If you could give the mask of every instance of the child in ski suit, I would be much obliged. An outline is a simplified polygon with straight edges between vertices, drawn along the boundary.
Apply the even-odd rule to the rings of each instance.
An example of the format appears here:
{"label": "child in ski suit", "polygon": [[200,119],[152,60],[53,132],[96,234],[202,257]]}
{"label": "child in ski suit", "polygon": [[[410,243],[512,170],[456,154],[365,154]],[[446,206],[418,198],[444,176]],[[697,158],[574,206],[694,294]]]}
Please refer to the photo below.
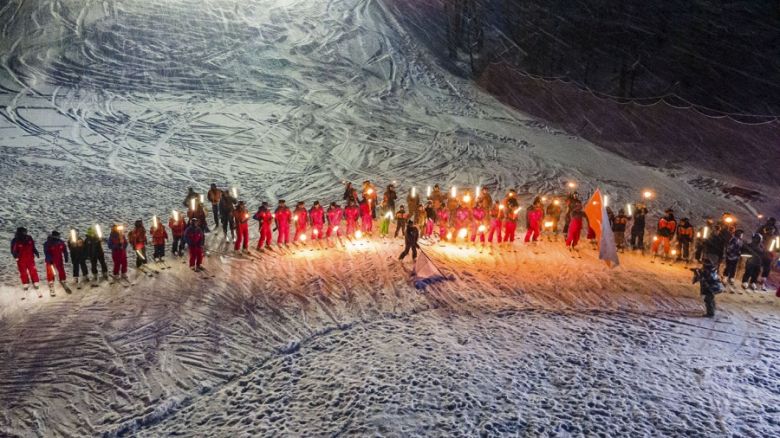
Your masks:
{"label": "child in ski suit", "polygon": [[60,233],[54,230],[43,245],[45,260],[47,280],[50,286],[53,284],[55,277],[55,270],[60,283],[64,283],[66,279],[66,275],[63,263],[68,262],[69,258],[67,247],[60,237]]}
{"label": "child in ski suit", "polygon": [[277,208],[274,213],[278,235],[277,236],[277,245],[285,244],[285,245],[289,244],[289,228],[292,215],[291,211],[286,205],[285,200],[280,200]]}
{"label": "child in ski suit", "polygon": [[329,207],[327,213],[328,222],[328,226],[326,236],[328,238],[335,234],[339,238],[341,235],[340,227],[343,213],[342,209],[336,202],[332,202]]}
{"label": "child in ski suit", "polygon": [[700,282],[700,293],[704,299],[707,317],[713,317],[715,312],[715,295],[723,291],[723,286],[718,276],[716,267],[709,259],[705,258],[701,269],[691,269],[694,272],[693,283]]}
{"label": "child in ski suit", "polygon": [[199,224],[199,220],[196,219],[191,221],[184,234],[183,238],[189,249],[189,264],[190,268],[196,271],[202,270],[202,265],[204,254],[205,235]]}
{"label": "child in ski suit", "polygon": [[319,201],[315,201],[312,207],[309,212],[309,218],[311,222],[312,228],[312,240],[318,240],[324,238],[324,232],[325,214],[324,210],[320,204]]}
{"label": "child in ski suit", "polygon": [[21,281],[25,290],[29,288],[29,284],[31,281],[36,289],[38,288],[39,278],[35,264],[35,258],[39,257],[39,253],[35,246],[34,240],[27,233],[27,228],[21,227],[17,229],[15,236],[11,242],[11,253],[16,261]]}
{"label": "child in ski suit", "polygon": [[[140,268],[147,263],[146,245],[147,241],[146,231],[141,220],[137,220],[134,225],[134,229],[129,233],[127,239],[135,252],[136,256],[136,268]],[[198,220],[202,220],[199,217]]]}
{"label": "child in ski suit", "polygon": [[177,256],[181,257],[183,254],[184,245],[183,236],[186,229],[186,224],[182,215],[176,214],[169,218],[168,224],[173,238],[172,245],[172,253]]}
{"label": "child in ski suit", "polygon": [[264,201],[258,209],[253,218],[259,222],[259,232],[260,236],[258,241],[257,248],[259,251],[265,245],[266,248],[270,248],[272,237],[272,227],[273,215],[268,207],[268,203]]}
{"label": "child in ski suit", "polygon": [[293,214],[293,221],[295,225],[295,231],[293,239],[293,243],[297,244],[301,240],[301,236],[305,235],[306,233],[308,222],[308,213],[305,207],[304,202],[298,202],[295,209],[292,214]]}
{"label": "child in ski suit", "polygon": [[150,231],[153,247],[153,260],[160,262],[162,261],[165,255],[165,245],[168,238],[167,232],[164,226],[161,222],[157,221],[157,225],[155,226],[153,225]]}
{"label": "child in ski suit", "polygon": [[236,239],[234,245],[234,251],[244,250],[244,251],[248,250],[249,234],[249,229],[248,224],[249,218],[249,214],[243,200],[239,201],[237,207],[233,213],[233,217],[236,228]]}
{"label": "child in ski suit", "polygon": [[108,246],[111,251],[113,264],[113,273],[114,277],[119,276],[121,271],[121,277],[126,279],[127,267],[127,256],[126,249],[128,245],[128,241],[124,234],[123,226],[116,224],[112,227],[108,240]]}

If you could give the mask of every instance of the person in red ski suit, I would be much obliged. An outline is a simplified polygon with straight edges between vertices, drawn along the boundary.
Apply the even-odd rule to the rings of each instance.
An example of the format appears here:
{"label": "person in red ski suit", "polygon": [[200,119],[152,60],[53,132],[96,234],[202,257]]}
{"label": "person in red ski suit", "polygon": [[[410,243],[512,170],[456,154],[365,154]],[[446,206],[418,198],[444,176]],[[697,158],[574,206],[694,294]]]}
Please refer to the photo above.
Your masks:
{"label": "person in red ski suit", "polygon": [[327,232],[326,237],[329,238],[334,234],[340,237],[341,233],[340,228],[343,212],[342,208],[335,202],[332,202],[329,207],[327,212],[328,224]]}
{"label": "person in red ski suit", "polygon": [[532,241],[536,242],[541,234],[542,222],[544,218],[544,211],[541,199],[542,198],[536,197],[532,205],[527,212],[526,216],[527,222],[527,230],[524,241],[527,243]]}
{"label": "person in red ski suit", "polygon": [[309,214],[310,219],[312,227],[312,240],[318,240],[324,238],[325,211],[320,204],[319,201],[315,201],[312,208],[310,209]]}
{"label": "person in red ski suit", "polygon": [[[486,214],[484,209],[478,204],[476,204],[472,211],[471,243],[476,242],[477,235],[479,234],[480,242],[484,244],[485,242],[485,235],[484,222]],[[480,231],[480,226],[482,228]]]}
{"label": "person in red ski suit", "polygon": [[273,215],[269,208],[267,202],[262,202],[261,206],[258,209],[253,218],[259,222],[259,232],[260,236],[258,241],[257,248],[259,251],[265,245],[266,248],[270,248],[272,237],[272,227]]}
{"label": "person in red ski suit", "polygon": [[184,243],[182,239],[186,228],[186,224],[183,215],[177,213],[175,218],[171,216],[168,223],[171,230],[172,235],[173,239],[172,246],[172,253],[177,256],[182,256],[183,254]]}
{"label": "person in red ski suit", "polygon": [[[503,241],[504,243],[508,242],[510,245],[514,242],[517,225],[517,221],[519,213],[519,208],[516,207],[515,209],[508,209],[505,217],[504,224],[505,227],[504,232]],[[506,205],[510,205],[509,203]]]}
{"label": "person in red ski suit", "polygon": [[157,226],[152,225],[150,232],[152,240],[153,248],[153,260],[158,261],[162,261],[165,254],[165,244],[168,239],[168,235],[166,230],[164,226],[161,222],[157,221]]}
{"label": "person in red ski suit", "polygon": [[123,278],[126,277],[128,263],[126,250],[128,245],[128,241],[124,233],[124,227],[116,223],[112,228],[108,240],[108,247],[111,251],[113,264],[113,274],[115,277],[120,275],[120,271]]}
{"label": "person in red ski suit", "polygon": [[293,242],[297,244],[306,233],[308,222],[308,213],[305,207],[305,202],[299,201],[296,206],[295,210],[293,212],[293,221],[295,224],[295,232]]}
{"label": "person in red ski suit", "polygon": [[127,239],[135,252],[136,256],[136,268],[140,268],[147,263],[146,245],[147,239],[146,231],[141,220],[137,220],[134,225],[134,229],[128,234]]}
{"label": "person in red ski suit", "polygon": [[204,255],[205,235],[201,227],[198,219],[194,217],[185,231],[183,238],[189,249],[189,267],[197,272],[203,269],[201,266],[203,262]]}
{"label": "person in red ski suit", "polygon": [[470,210],[467,206],[461,205],[456,210],[455,224],[457,235],[460,235],[462,229],[468,229],[469,221],[471,214]]}
{"label": "person in red ski suit", "polygon": [[439,227],[439,236],[440,240],[447,240],[447,231],[449,223],[449,211],[446,207],[446,205],[442,204],[436,213],[437,218]]}
{"label": "person in red ski suit", "polygon": [[27,230],[23,227],[18,227],[15,236],[11,242],[11,253],[16,261],[21,281],[25,290],[28,288],[31,281],[37,289],[39,278],[35,264],[35,258],[39,257],[39,253],[35,246],[34,240],[27,234]]}
{"label": "person in red ski suit", "polygon": [[488,241],[492,244],[495,235],[499,244],[502,242],[502,231],[504,215],[505,211],[505,207],[501,205],[499,201],[495,201],[490,211],[490,227],[488,233]]}
{"label": "person in red ski suit", "polygon": [[248,224],[250,216],[246,207],[244,201],[239,201],[237,206],[233,213],[234,222],[236,226],[236,239],[234,245],[234,251],[244,250],[248,250],[249,236],[249,228]]}
{"label": "person in red ski suit", "polygon": [[278,236],[277,237],[277,245],[285,244],[285,245],[289,244],[289,230],[292,214],[290,210],[286,205],[285,200],[280,200],[277,208],[274,213],[274,218],[275,218]]}
{"label": "person in red ski suit", "polygon": [[356,230],[357,225],[357,221],[360,214],[359,208],[355,205],[354,201],[349,201],[347,206],[344,210],[344,214],[346,221],[346,235],[350,237],[353,235]]}
{"label": "person in red ski suit", "polygon": [[46,274],[47,280],[50,285],[55,281],[55,270],[60,283],[66,282],[66,274],[64,264],[69,260],[67,246],[64,241],[60,238],[60,233],[55,230],[49,236],[43,246],[46,270]]}
{"label": "person in red ski suit", "polygon": [[370,234],[372,230],[373,222],[371,203],[368,199],[364,198],[360,204],[360,212],[362,228],[362,231],[367,234]]}
{"label": "person in red ski suit", "polygon": [[571,209],[570,218],[566,241],[566,246],[572,249],[576,247],[579,241],[583,225],[584,214],[582,210],[582,205],[581,201],[574,199],[570,205]]}

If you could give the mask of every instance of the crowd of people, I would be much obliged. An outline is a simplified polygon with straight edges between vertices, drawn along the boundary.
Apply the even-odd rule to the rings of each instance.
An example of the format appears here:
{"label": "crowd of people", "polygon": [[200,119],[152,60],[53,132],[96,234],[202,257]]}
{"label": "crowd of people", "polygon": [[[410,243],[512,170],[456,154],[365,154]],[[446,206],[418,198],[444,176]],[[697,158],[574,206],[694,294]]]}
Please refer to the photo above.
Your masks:
{"label": "crowd of people", "polygon": [[[75,282],[88,281],[90,271],[94,279],[110,279],[103,249],[110,251],[114,279],[127,279],[129,247],[135,255],[135,267],[143,272],[148,261],[147,246],[152,245],[152,261],[163,264],[168,243],[173,256],[181,257],[187,249],[191,270],[201,270],[205,253],[206,235],[212,229],[207,218],[207,203],[212,211],[213,230],[220,230],[236,252],[249,252],[249,223],[256,220],[259,233],[256,250],[271,250],[273,246],[304,245],[308,240],[334,244],[336,239],[374,236],[404,238],[405,246],[400,259],[411,253],[416,259],[419,238],[503,249],[512,246],[516,238],[532,245],[540,240],[563,241],[570,251],[576,252],[583,232],[594,247],[596,234],[588,223],[579,194],[574,190],[559,196],[536,196],[526,207],[512,188],[501,196],[492,196],[488,188],[442,191],[438,184],[428,188],[424,197],[413,187],[402,201],[394,184],[387,185],[380,199],[378,188],[368,180],[358,189],[347,181],[341,202],[331,202],[326,208],[316,200],[309,207],[301,200],[291,209],[282,198],[274,209],[264,200],[252,214],[244,201],[238,199],[237,190],[223,190],[212,184],[205,196],[190,188],[183,202],[186,214],[173,210],[166,227],[155,215],[148,232],[142,220],[135,221],[133,228],[126,232],[123,224],[115,223],[105,238],[97,225],[87,229],[84,237],[74,228],[65,239],[58,231],[52,231],[43,245],[47,281],[51,286],[56,279],[66,282],[65,263],[71,262]],[[725,213],[717,220],[709,220],[697,230],[688,218],[676,219],[673,210],[667,209],[657,222],[649,243],[645,237],[649,209],[642,203],[635,203],[615,212],[607,206],[607,213],[618,251],[634,250],[671,263],[699,261],[706,268],[718,273],[723,264],[723,277],[733,286],[740,260],[745,260],[741,287],[766,290],[766,280],[780,242],[775,218],[766,219],[747,239],[733,214]],[[25,228],[19,228],[10,245],[25,290],[32,284],[37,290],[39,281],[35,260],[39,255],[34,241]],[[525,235],[515,236],[521,218],[525,225]]]}

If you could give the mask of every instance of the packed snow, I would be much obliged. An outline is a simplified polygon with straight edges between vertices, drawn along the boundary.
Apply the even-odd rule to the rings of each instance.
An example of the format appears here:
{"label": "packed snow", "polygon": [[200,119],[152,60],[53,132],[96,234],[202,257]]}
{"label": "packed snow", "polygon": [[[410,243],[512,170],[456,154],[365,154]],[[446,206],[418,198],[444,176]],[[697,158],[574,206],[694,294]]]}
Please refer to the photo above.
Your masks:
{"label": "packed snow", "polygon": [[[132,286],[107,285],[41,298],[21,292],[10,253],[0,254],[0,436],[182,435],[472,434],[777,435],[780,400],[777,299],[763,291],[720,295],[716,319],[702,319],[702,302],[684,266],[653,265],[638,255],[621,255],[621,268],[609,270],[592,250],[573,260],[560,242],[515,246],[515,252],[435,245],[422,248],[453,279],[418,292],[409,281],[411,264],[396,261],[402,241],[375,239],[247,257],[233,257],[220,234],[209,234],[208,275],[194,274],[178,261],[156,277],[134,276]],[[724,195],[717,185],[744,186],[744,181],[718,180],[690,169],[650,167],[566,133],[500,103],[471,82],[448,73],[401,25],[381,0],[168,0],[164,1],[12,0],[0,6],[0,168],[3,178],[0,230],[9,240],[17,226],[26,226],[40,244],[48,231],[162,216],[181,205],[187,186],[204,192],[209,183],[236,187],[253,210],[261,200],[340,200],[344,181],[398,182],[402,192],[431,184],[490,187],[494,192],[516,187],[526,202],[537,193],[559,194],[567,181],[577,181],[583,193],[599,187],[618,203],[632,202],[644,187],[659,193],[651,208],[656,212],[668,206],[695,221],[730,210],[753,228],[755,213],[776,213],[777,187],[763,187],[761,200]]]}

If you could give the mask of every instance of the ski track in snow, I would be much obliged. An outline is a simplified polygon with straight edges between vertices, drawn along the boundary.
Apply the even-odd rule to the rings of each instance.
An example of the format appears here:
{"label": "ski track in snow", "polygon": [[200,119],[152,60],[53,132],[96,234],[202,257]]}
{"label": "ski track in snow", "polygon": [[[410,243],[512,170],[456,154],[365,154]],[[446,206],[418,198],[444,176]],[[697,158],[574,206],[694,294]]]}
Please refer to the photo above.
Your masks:
{"label": "ski track in snow", "polygon": [[[777,305],[765,294],[720,297],[722,312],[714,321],[698,319],[702,307],[685,271],[626,256],[622,268],[607,272],[589,251],[583,260],[571,260],[558,244],[493,255],[468,249],[430,247],[431,257],[457,279],[420,294],[409,286],[406,270],[397,264],[398,242],[262,256],[263,261],[220,256],[219,237],[209,236],[213,254],[205,264],[216,278],[199,278],[179,264],[154,279],[139,277],[131,289],[116,285],[21,301],[18,288],[0,287],[0,435],[24,435],[287,434],[569,434],[772,435],[778,430]],[[470,84],[437,68],[377,0],[145,1],[13,0],[0,10],[0,171],[3,175],[0,232],[9,237],[17,225],[26,224],[41,245],[46,231],[152,217],[180,207],[186,186],[204,191],[206,184],[236,185],[253,209],[260,200],[340,199],[342,180],[398,181],[403,190],[433,184],[516,186],[522,193],[557,192],[569,178],[583,182],[583,192],[598,185],[617,199],[630,199],[642,186],[657,189],[667,203],[695,219],[718,210],[749,211],[751,205],[724,198],[708,184],[688,185],[691,175],[640,166],[505,107]],[[0,253],[0,281],[17,283],[11,257]]]}

